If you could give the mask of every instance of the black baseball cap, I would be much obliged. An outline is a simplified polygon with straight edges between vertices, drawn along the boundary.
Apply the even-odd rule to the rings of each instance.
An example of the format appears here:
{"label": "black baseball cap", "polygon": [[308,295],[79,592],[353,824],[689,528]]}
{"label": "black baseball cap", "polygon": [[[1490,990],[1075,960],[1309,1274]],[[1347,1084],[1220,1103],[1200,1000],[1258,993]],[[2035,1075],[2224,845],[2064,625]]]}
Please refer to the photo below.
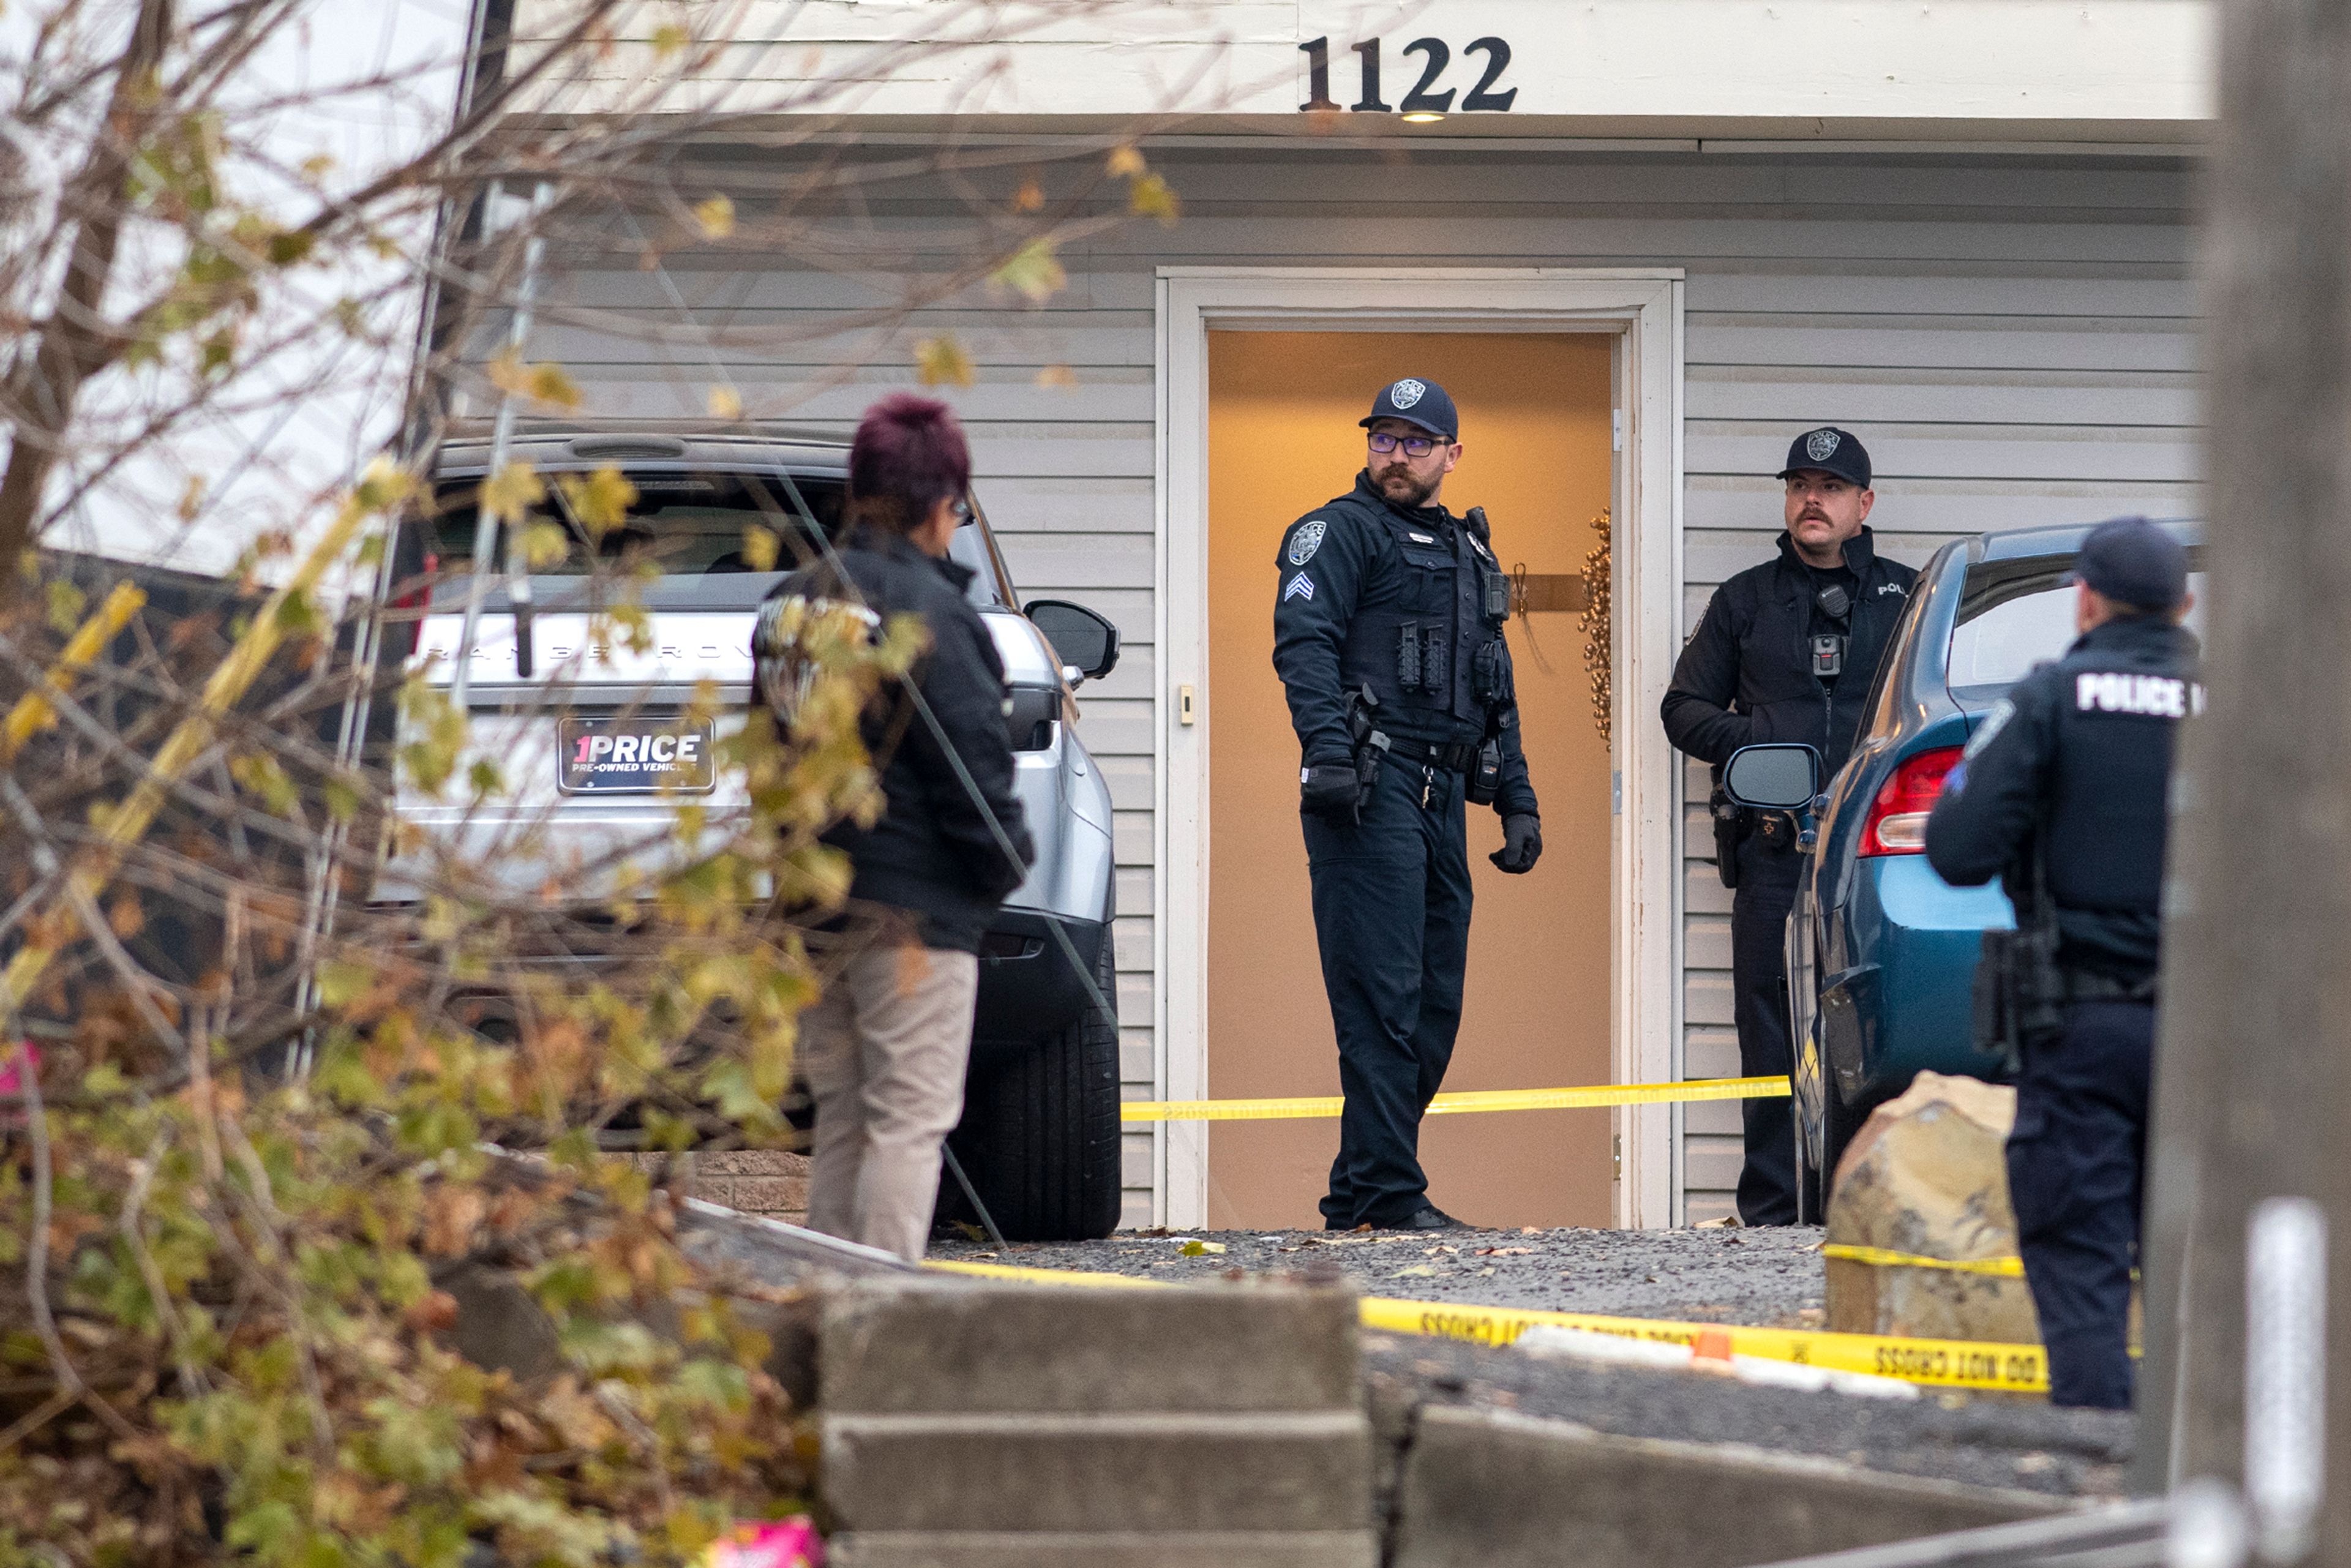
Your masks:
{"label": "black baseball cap", "polygon": [[2088,534],[2067,581],[2085,583],[2102,596],[2140,612],[2159,612],[2175,609],[2187,594],[2189,565],[2185,549],[2171,534],[2143,517],[2127,517],[2102,522]]}
{"label": "black baseball cap", "polygon": [[1850,433],[1832,425],[1813,429],[1798,435],[1791,444],[1786,465],[1775,477],[1784,480],[1799,471],[1823,471],[1840,477],[1865,490],[1870,488],[1873,471],[1870,457],[1861,442]]}
{"label": "black baseball cap", "polygon": [[1367,428],[1381,419],[1398,419],[1449,442],[1458,435],[1458,417],[1453,402],[1443,387],[1425,379],[1406,377],[1386,385],[1376,396],[1371,413],[1359,423]]}

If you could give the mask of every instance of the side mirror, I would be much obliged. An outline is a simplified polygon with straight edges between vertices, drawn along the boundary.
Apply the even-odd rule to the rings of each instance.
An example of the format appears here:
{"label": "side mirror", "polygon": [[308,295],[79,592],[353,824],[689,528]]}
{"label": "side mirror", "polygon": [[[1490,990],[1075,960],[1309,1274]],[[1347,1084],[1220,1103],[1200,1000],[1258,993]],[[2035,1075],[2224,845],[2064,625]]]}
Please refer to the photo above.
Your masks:
{"label": "side mirror", "polygon": [[1098,612],[1070,601],[1041,600],[1027,604],[1023,612],[1046,638],[1059,663],[1076,672],[1075,679],[1100,679],[1115,668],[1120,653],[1120,634],[1116,627]]}
{"label": "side mirror", "polygon": [[1804,743],[1755,744],[1735,751],[1724,768],[1723,785],[1727,795],[1740,805],[1764,810],[1808,810],[1819,792],[1821,762],[1819,752]]}

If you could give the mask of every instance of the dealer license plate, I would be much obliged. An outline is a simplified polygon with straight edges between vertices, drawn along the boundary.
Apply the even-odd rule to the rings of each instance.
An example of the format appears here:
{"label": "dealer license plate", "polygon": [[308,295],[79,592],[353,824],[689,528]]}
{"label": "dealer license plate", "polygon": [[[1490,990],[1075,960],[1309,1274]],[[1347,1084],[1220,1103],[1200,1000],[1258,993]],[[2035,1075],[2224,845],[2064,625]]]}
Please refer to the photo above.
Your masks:
{"label": "dealer license plate", "polygon": [[712,723],[643,717],[609,719],[571,717],[561,720],[559,786],[563,793],[641,794],[665,792],[708,792],[715,788],[715,739]]}

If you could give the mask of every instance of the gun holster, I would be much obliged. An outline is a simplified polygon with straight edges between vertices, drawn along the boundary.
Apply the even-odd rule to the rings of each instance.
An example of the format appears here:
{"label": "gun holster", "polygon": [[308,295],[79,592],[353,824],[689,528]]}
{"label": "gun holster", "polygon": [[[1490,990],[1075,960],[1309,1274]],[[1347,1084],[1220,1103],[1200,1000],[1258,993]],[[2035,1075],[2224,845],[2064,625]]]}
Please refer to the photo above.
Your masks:
{"label": "gun holster", "polygon": [[1464,796],[1468,804],[1483,806],[1493,804],[1499,796],[1502,763],[1499,737],[1489,736],[1480,744],[1473,768],[1465,780]]}
{"label": "gun holster", "polygon": [[1359,821],[1362,809],[1370,802],[1377,784],[1382,767],[1392,744],[1388,736],[1374,726],[1373,716],[1379,704],[1368,684],[1346,694],[1344,713],[1351,737],[1353,762],[1358,780],[1356,812]]}
{"label": "gun holster", "polygon": [[1748,810],[1732,800],[1720,784],[1717,783],[1709,794],[1708,810],[1713,824],[1719,877],[1726,888],[1736,889],[1739,883],[1738,851],[1747,833],[1750,815]]}
{"label": "gun holster", "polygon": [[2062,1032],[2069,993],[2068,979],[2058,960],[2059,933],[2053,903],[2048,895],[2043,833],[2036,830],[2030,852],[2026,907],[2019,907],[2016,929],[1984,931],[1972,985],[1972,1039],[1977,1050],[2000,1056],[2011,1074],[2020,1071],[2028,1051]]}

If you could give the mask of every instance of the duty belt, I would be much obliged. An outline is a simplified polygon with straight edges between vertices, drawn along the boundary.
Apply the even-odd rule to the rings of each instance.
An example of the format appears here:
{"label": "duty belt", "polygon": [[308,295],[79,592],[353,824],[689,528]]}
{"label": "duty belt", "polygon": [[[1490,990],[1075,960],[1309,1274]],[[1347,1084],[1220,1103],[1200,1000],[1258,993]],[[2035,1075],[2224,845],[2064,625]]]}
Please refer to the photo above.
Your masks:
{"label": "duty belt", "polygon": [[1420,764],[1455,772],[1466,772],[1475,764],[1479,749],[1477,742],[1437,744],[1398,736],[1390,737],[1389,756],[1394,758]]}
{"label": "duty belt", "polygon": [[2122,1001],[2154,1003],[2158,1000],[2158,979],[2153,975],[2134,983],[2091,971],[2069,969],[2064,975],[2066,1000],[2070,1002]]}

